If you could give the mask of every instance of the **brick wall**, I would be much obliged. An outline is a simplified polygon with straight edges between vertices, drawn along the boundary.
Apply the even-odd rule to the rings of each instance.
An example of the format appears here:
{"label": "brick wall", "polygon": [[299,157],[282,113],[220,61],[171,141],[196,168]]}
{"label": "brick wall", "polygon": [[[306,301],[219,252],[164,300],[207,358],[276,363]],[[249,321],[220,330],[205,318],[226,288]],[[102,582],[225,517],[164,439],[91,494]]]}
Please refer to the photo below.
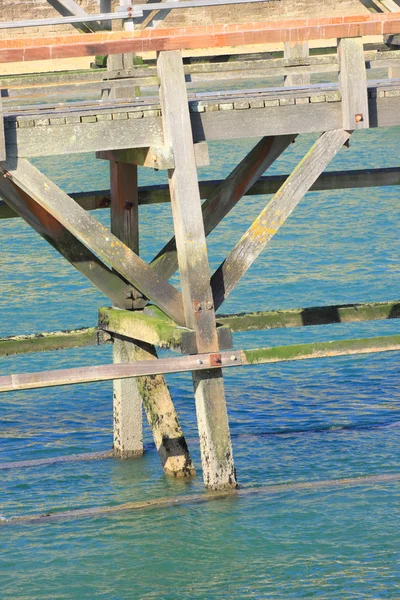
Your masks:
{"label": "brick wall", "polygon": [[[173,27],[173,26],[218,24],[230,22],[252,22],[268,20],[276,20],[289,17],[324,16],[359,14],[368,11],[359,0],[324,0],[320,3],[313,0],[271,0],[270,2],[251,4],[211,7],[204,7],[196,9],[171,11],[165,18],[164,22],[166,26]],[[59,16],[57,10],[46,0],[0,0],[0,21],[10,21],[14,20],[48,18]],[[67,33],[77,31],[70,25],[49,27],[0,30],[0,39],[15,37],[22,37],[39,35],[51,35],[55,33]],[[99,0],[75,0],[89,13],[96,13],[99,9]],[[112,28],[119,28],[119,21],[115,21]],[[114,6],[119,4],[119,0],[113,0]],[[142,0],[136,0],[139,4]]]}

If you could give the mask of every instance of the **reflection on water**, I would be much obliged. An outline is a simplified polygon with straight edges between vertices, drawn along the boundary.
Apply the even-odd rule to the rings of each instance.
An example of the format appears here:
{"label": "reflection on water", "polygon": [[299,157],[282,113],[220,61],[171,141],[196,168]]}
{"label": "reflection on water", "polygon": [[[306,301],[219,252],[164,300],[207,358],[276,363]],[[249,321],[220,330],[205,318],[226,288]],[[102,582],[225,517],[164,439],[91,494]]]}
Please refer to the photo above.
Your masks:
{"label": "reflection on water", "polygon": [[[2,529],[0,597],[10,599],[155,598],[397,598],[400,585],[397,521],[399,483],[391,482],[352,488],[292,492],[227,499],[200,505],[187,505],[56,523],[16,525]],[[240,484],[254,486],[400,472],[400,415],[398,354],[387,354],[346,357],[229,370],[226,375],[227,398],[236,465]],[[223,313],[398,299],[399,204],[397,187],[312,193],[308,194],[223,307]],[[1,471],[0,515],[6,517],[203,493],[201,477],[189,482],[165,479],[147,431],[145,457],[129,461],[104,460],[62,463]],[[19,219],[1,222],[2,281],[0,336],[94,325],[98,306],[109,303]],[[107,450],[112,446],[111,383],[5,394],[0,398],[1,462]],[[393,321],[235,334],[235,347],[250,347],[396,333],[399,322]],[[356,132],[349,150],[343,148],[329,169],[397,166],[398,130]],[[34,161],[66,191],[103,189],[109,185],[106,162],[85,155]],[[0,373],[31,371],[111,362],[111,347],[90,348],[0,359]],[[268,200],[264,197],[246,197],[210,236],[210,263],[215,269]],[[172,224],[169,205],[141,207],[141,252],[148,261],[171,236]],[[191,378],[182,374],[167,377],[199,474],[200,465]],[[210,145],[212,167],[200,169],[201,179],[226,176],[256,141]],[[315,138],[304,135],[271,168],[273,174],[289,172]],[[140,171],[141,184],[166,182],[166,174]],[[107,224],[107,213],[98,211],[95,215]]]}

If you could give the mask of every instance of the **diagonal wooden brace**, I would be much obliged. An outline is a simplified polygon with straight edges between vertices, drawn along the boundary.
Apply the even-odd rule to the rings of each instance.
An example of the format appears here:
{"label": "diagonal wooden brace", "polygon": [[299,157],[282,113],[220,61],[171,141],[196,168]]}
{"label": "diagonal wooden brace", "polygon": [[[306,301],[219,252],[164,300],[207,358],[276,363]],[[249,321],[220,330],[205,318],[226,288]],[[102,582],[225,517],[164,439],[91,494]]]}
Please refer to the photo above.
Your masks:
{"label": "diagonal wooden brace", "polygon": [[39,205],[27,194],[21,190],[8,178],[0,176],[0,195],[13,210],[19,215],[63,256],[80,272],[86,277],[106,296],[116,305],[121,308],[132,309],[132,287],[116,273],[112,272],[105,264],[78,240],[55,218]]}
{"label": "diagonal wooden brace", "polygon": [[[248,154],[221,184],[213,191],[202,205],[202,210],[205,233],[207,237],[237,203],[258,180],[261,176],[295,139],[296,135],[281,136],[264,137]],[[178,268],[178,263],[175,236],[163,248],[151,263],[151,267],[158,273],[169,279]]]}
{"label": "diagonal wooden brace", "polygon": [[13,159],[0,164],[0,169],[20,188],[31,196],[37,204],[41,206],[60,222],[68,231],[87,247],[108,263],[133,286],[138,289],[158,306],[179,325],[185,325],[185,319],[183,310],[182,295],[162,277],[155,273],[144,261],[94,218],[90,215],[56,185],[25,159]]}
{"label": "diagonal wooden brace", "polygon": [[274,196],[213,275],[211,279],[214,301],[216,309],[221,305],[271,239],[290,215],[302,198],[350,136],[349,132],[342,130],[333,130],[321,135]]}

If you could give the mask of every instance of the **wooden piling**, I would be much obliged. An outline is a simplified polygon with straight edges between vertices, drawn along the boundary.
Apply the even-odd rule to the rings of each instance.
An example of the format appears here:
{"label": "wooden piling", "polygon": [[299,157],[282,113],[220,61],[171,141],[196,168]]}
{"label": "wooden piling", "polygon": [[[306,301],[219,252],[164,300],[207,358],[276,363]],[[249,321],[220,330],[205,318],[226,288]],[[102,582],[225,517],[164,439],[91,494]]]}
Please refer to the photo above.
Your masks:
{"label": "wooden piling", "polygon": [[[136,379],[123,379],[114,381],[113,407],[114,423],[114,452],[120,458],[126,458],[143,453],[142,432],[142,403],[144,408],[165,473],[180,477],[190,476],[194,474],[194,468],[191,461],[188,448],[166,383],[163,375],[155,375]],[[111,230],[117,237],[137,254],[139,253],[138,175],[137,165],[110,160],[111,210]],[[153,345],[137,341],[133,335],[129,337],[123,336],[118,328],[113,334],[113,360],[115,364],[130,362],[135,362],[157,358],[157,353]]]}
{"label": "wooden piling", "polygon": [[[173,149],[175,160],[175,168],[168,171],[174,225],[186,326],[196,331],[197,352],[213,352],[218,353],[219,349],[214,309],[209,278],[209,270],[200,197],[182,58],[179,51],[159,52],[157,60],[158,72],[161,80],[160,95],[165,140]],[[208,370],[193,373],[204,482],[209,489],[223,489],[237,486],[227,414],[222,371],[218,369],[212,373]]]}

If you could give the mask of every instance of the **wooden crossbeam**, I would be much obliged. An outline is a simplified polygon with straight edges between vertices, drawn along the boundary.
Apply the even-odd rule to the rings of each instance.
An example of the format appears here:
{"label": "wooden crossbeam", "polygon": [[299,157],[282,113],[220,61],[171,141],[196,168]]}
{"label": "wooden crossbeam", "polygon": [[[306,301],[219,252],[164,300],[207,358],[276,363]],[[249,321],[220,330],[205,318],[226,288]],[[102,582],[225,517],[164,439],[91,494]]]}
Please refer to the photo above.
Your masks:
{"label": "wooden crossbeam", "polygon": [[391,302],[369,303],[358,304],[325,306],[260,312],[231,315],[217,315],[217,322],[230,328],[233,332],[309,326],[339,323],[360,322],[400,318],[400,300]]}
{"label": "wooden crossbeam", "polygon": [[[128,340],[138,340],[155,346],[159,348],[167,348],[185,354],[195,354],[197,350],[195,331],[190,329],[178,326],[155,306],[148,306],[145,311],[133,310],[124,310],[105,307],[99,309],[99,328],[104,331],[124,337]],[[220,350],[232,348],[232,335],[229,327],[225,325],[217,326],[217,332]],[[1,338],[0,340],[0,356],[1,354]]]}
{"label": "wooden crossbeam", "polygon": [[17,186],[28,194],[39,205],[53,216],[76,238],[101,258],[109,263],[119,274],[158,306],[178,324],[185,325],[181,294],[171,285],[160,277],[137,255],[108,230],[74,202],[69,196],[25,159],[2,162],[0,168],[4,174],[12,180]]}
{"label": "wooden crossbeam", "polygon": [[[362,322],[373,320],[382,320],[400,318],[400,300],[390,302],[367,303],[291,309],[227,315],[217,315],[217,323],[223,326],[218,328],[218,332],[229,328],[234,332],[331,324],[337,323]],[[37,334],[15,336],[0,338],[0,356],[6,356],[27,353],[38,352],[97,345],[111,342],[111,336],[105,331],[93,327],[80,329],[55,332],[45,332]],[[134,325],[138,315],[138,311],[119,311],[131,319],[130,329],[125,332],[132,338],[132,333],[137,331]],[[147,307],[146,312],[149,316],[155,318],[157,323],[160,319],[164,324],[167,317],[153,307]],[[220,337],[220,348],[228,349],[227,339],[222,341]],[[165,344],[166,338],[161,335],[160,341]]]}
{"label": "wooden crossbeam", "polygon": [[47,351],[53,351],[61,349],[86,347],[100,345],[111,341],[111,336],[106,332],[93,327],[74,330],[51,332],[46,332],[38,334],[11,336],[4,338],[0,338],[0,356],[6,356]]}
{"label": "wooden crossbeam", "polygon": [[383,13],[381,14],[365,14],[352,16],[297,19],[288,20],[248,23],[244,24],[236,23],[210,26],[161,29],[148,29],[138,32],[104,32],[84,35],[50,36],[25,39],[22,47],[20,41],[4,40],[0,41],[0,62],[14,62],[88,56],[99,54],[117,54],[133,52],[211,48],[229,46],[308,41],[315,40],[373,35],[386,35],[397,34],[400,30],[400,13]]}
{"label": "wooden crossbeam", "polygon": [[86,383],[152,375],[205,370],[210,371],[228,367],[245,366],[300,360],[375,353],[400,350],[400,335],[391,335],[366,338],[312,343],[244,350],[232,350],[228,352],[220,352],[217,362],[214,354],[207,353],[189,356],[142,361],[134,363],[104,365],[10,375],[0,377],[0,392],[6,392]]}
{"label": "wooden crossbeam", "polygon": [[99,308],[99,326],[102,330],[128,338],[139,340],[163,348],[169,348],[185,354],[196,354],[196,345],[195,332],[187,328],[178,326],[168,317],[159,315],[155,316],[146,314],[141,311],[126,311],[105,307]]}
{"label": "wooden crossbeam", "polygon": [[[204,228],[206,237],[213,230],[257,181],[260,177],[295,139],[296,135],[286,135],[288,136],[265,137],[254,147],[224,181],[219,184],[210,194],[202,205],[202,216],[204,223]],[[174,274],[178,267],[178,261],[175,236],[163,248],[151,263],[152,268],[158,273],[168,278]]]}
{"label": "wooden crossbeam", "polygon": [[349,132],[342,130],[334,130],[322,134],[271,200],[213,275],[211,280],[215,307],[219,307],[238,283],[257,257],[286,220],[311,186],[350,136]]}
{"label": "wooden crossbeam", "polygon": [[81,273],[99,289],[104,295],[121,308],[132,308],[132,287],[117,274],[113,272],[92,252],[69,232],[67,228],[44,208],[36,203],[30,196],[15,185],[9,178],[0,176],[0,193],[12,210],[21,217],[47,241]]}
{"label": "wooden crossbeam", "polygon": [[[369,169],[342,171],[333,171],[322,173],[311,187],[309,192],[385,186],[400,185],[400,168],[395,167],[391,168]],[[84,210],[96,210],[110,207],[110,190],[99,190],[97,191],[81,192],[69,194]],[[138,187],[138,197],[139,205],[146,205],[170,202],[169,185],[162,184]],[[279,175],[260,177],[258,181],[245,192],[245,196],[276,193],[289,175]],[[200,197],[206,200],[225,180],[199,181]],[[16,213],[4,202],[0,200],[0,220],[19,217]]]}

